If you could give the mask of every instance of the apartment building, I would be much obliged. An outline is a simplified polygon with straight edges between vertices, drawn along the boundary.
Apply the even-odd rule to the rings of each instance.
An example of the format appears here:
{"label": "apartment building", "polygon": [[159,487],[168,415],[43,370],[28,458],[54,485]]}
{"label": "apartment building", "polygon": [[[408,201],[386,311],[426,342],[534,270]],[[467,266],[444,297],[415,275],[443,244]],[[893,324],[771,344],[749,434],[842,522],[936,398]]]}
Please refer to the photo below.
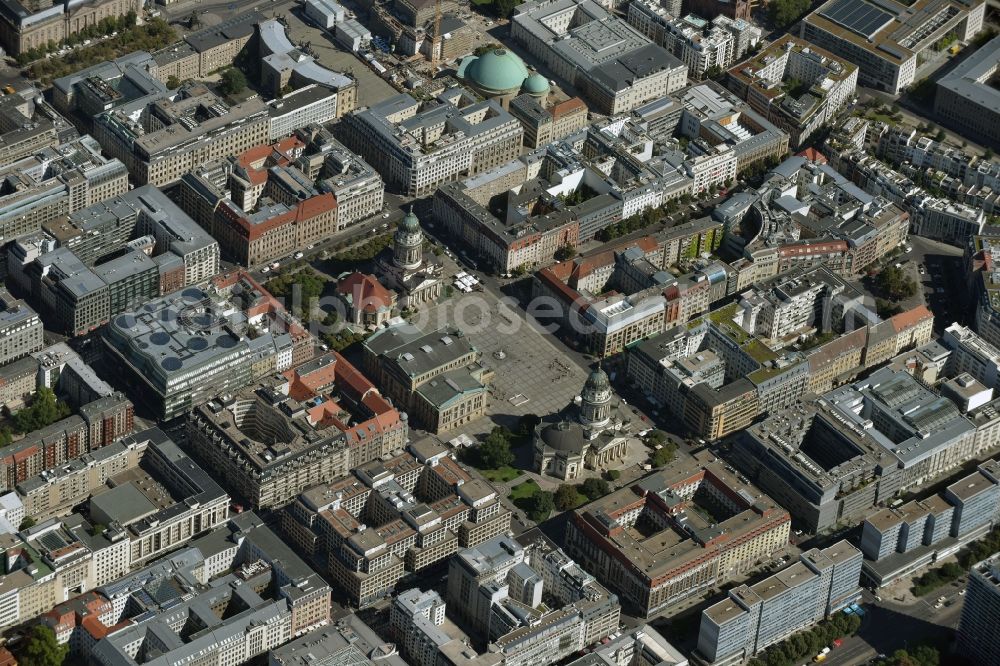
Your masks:
{"label": "apartment building", "polygon": [[[837,112],[855,96],[859,68],[854,63],[791,35],[784,35],[748,60],[735,65],[728,71],[727,87],[759,113],[789,134],[791,148],[795,149],[807,138],[835,116]],[[799,90],[786,90],[786,84],[793,81],[799,82]]]}
{"label": "apartment building", "polygon": [[[388,594],[405,572],[419,572],[452,556],[458,549],[472,547],[509,530],[511,515],[491,488],[468,475],[438,442],[426,437],[411,443],[406,451],[360,465],[348,476],[306,490],[282,514],[283,529],[303,550],[329,561],[330,572],[355,606],[367,606]],[[368,546],[376,545],[359,559],[362,534]]]}
{"label": "apartment building", "polygon": [[647,0],[628,5],[628,22],[654,42],[676,57],[687,66],[687,74],[692,79],[701,81],[709,70],[727,69],[761,40],[761,29],[742,19],[733,20],[725,16],[717,16],[711,22],[693,14],[682,17],[670,15],[663,7]]}
{"label": "apartment building", "polygon": [[388,185],[410,196],[420,196],[432,193],[443,182],[480,173],[519,157],[523,129],[518,121],[493,100],[477,101],[472,94],[461,88],[449,88],[434,100],[421,103],[404,93],[348,115],[342,122],[342,140],[353,151],[361,156],[381,174]]}
{"label": "apartment building", "polygon": [[5,565],[0,573],[5,588],[0,598],[0,626],[7,627],[31,620],[56,605],[125,573],[128,569],[128,540],[119,529],[112,527],[98,534],[92,525],[79,516],[73,515],[62,520],[50,519],[19,532],[0,535],[0,543],[5,553]]}
{"label": "apartment building", "polygon": [[16,487],[23,504],[25,512],[38,520],[46,520],[86,500],[96,490],[104,486],[108,479],[138,466],[144,455],[148,440],[134,436],[120,439],[110,444],[97,448],[49,469],[45,469],[39,474],[18,483]]}
{"label": "apartment building", "polygon": [[[676,462],[669,470],[659,471],[626,488],[621,489],[574,512],[567,527],[566,546],[567,553],[616,593],[623,604],[643,615],[652,615],[671,604],[720,585],[737,572],[746,573],[787,543],[790,527],[790,515],[759,490],[724,468],[724,464],[703,456]],[[665,540],[636,538],[631,528],[640,520],[674,534],[670,525],[681,523],[687,538],[679,539],[673,536]],[[726,518],[710,523],[693,507],[685,508],[688,503],[697,503],[709,498],[726,508]]]}
{"label": "apartment building", "polygon": [[800,554],[799,561],[753,585],[741,585],[729,590],[727,599],[717,603],[703,611],[699,632],[697,653],[708,663],[715,665],[740,663],[794,633],[807,628],[860,599],[861,552],[845,540],[821,550],[815,548]]}
{"label": "apartment building", "polygon": [[110,444],[130,432],[133,426],[134,409],[132,404],[122,393],[115,393],[80,406],[78,415],[73,415],[30,433],[12,445],[5,448],[0,459],[0,483],[4,490],[14,490],[17,485],[89,452]]}

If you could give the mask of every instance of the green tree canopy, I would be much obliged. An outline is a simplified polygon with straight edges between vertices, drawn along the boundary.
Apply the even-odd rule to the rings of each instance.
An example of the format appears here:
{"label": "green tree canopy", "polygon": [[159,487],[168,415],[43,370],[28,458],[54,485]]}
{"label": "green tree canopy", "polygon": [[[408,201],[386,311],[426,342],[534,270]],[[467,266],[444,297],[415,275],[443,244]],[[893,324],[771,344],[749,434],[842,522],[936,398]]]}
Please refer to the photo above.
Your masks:
{"label": "green tree canopy", "polygon": [[34,432],[70,415],[71,409],[66,403],[58,401],[52,390],[46,387],[42,387],[36,393],[32,400],[30,405],[15,413],[12,418],[14,429],[18,432],[23,433]]}
{"label": "green tree canopy", "polygon": [[589,500],[593,501],[610,493],[610,487],[606,480],[595,478],[587,478],[581,485],[581,491]]}
{"label": "green tree canopy", "polygon": [[659,449],[655,450],[650,459],[650,464],[657,468],[665,466],[674,460],[676,453],[676,446],[671,442],[667,442]]}
{"label": "green tree canopy", "polygon": [[481,469],[497,469],[509,465],[514,461],[515,457],[511,450],[509,436],[506,430],[497,425],[489,434],[477,450],[477,454]]}
{"label": "green tree canopy", "polygon": [[241,92],[247,87],[247,81],[245,76],[238,68],[232,67],[223,72],[221,76],[220,87],[220,91],[228,95],[233,95]]}
{"label": "green tree canopy", "polygon": [[913,296],[916,292],[916,283],[900,268],[892,266],[882,271],[876,278],[876,285],[880,291],[884,293],[887,297],[893,300],[901,300]]}
{"label": "green tree canopy", "polygon": [[797,21],[799,17],[806,13],[810,9],[810,4],[809,0],[771,0],[767,6],[769,19],[777,28],[785,28]]}
{"label": "green tree canopy", "polygon": [[571,510],[577,506],[578,498],[576,487],[570,484],[561,484],[557,489],[554,498],[554,502],[555,508],[561,511]]}
{"label": "green tree canopy", "polygon": [[551,513],[555,507],[553,495],[551,492],[543,491],[538,491],[528,500],[526,513],[530,519],[536,522],[544,521]]}
{"label": "green tree canopy", "polygon": [[69,644],[60,645],[53,630],[46,625],[38,624],[33,626],[28,637],[16,655],[18,663],[23,666],[62,666],[69,651]]}

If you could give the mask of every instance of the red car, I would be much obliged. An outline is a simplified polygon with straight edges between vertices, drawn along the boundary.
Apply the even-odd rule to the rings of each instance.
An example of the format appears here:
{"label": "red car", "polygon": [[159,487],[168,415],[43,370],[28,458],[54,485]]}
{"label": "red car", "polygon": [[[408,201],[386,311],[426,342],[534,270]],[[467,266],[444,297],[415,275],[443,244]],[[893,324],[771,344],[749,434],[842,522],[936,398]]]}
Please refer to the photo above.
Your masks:
{"label": "red car", "polygon": [[834,640],[833,639],[832,645],[834,648],[838,648],[843,644],[843,640],[839,638]]}

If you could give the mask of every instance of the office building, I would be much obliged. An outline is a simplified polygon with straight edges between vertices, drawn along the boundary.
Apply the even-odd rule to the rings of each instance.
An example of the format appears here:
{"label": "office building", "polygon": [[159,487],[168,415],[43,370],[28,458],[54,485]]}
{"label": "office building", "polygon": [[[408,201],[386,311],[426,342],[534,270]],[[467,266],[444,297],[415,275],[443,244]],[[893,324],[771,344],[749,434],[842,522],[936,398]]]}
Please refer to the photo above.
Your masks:
{"label": "office building", "polygon": [[[190,287],[149,302],[134,312],[127,312],[113,318],[102,337],[106,350],[118,365],[122,378],[161,418],[168,419],[182,414],[221,393],[237,391],[251,383],[255,378],[290,368],[296,355],[311,355],[311,338],[280,304],[247,275],[236,274],[220,278],[205,288]],[[247,333],[251,327],[262,323],[269,328],[269,332],[252,338]],[[242,306],[236,305],[229,295],[234,286]]]}
{"label": "office building", "polygon": [[44,223],[70,214],[103,200],[127,192],[128,174],[120,161],[104,157],[97,142],[89,135],[45,148],[29,156],[8,162],[0,169],[0,173],[7,185],[0,195],[0,232],[5,239],[12,239],[37,233]]}
{"label": "office building", "polygon": [[753,585],[741,585],[729,590],[728,598],[709,607],[702,612],[697,652],[709,664],[733,664],[740,663],[796,632],[807,628],[860,599],[861,552],[845,540],[823,549],[811,549],[800,554],[799,561]]}
{"label": "office building", "polygon": [[957,652],[975,663],[985,666],[995,666],[1000,663],[1000,653],[997,649],[998,645],[997,617],[1000,613],[1000,556],[995,555],[974,565],[970,571],[962,612],[956,634]]}
{"label": "office building", "polygon": [[[749,107],[730,92],[714,81],[691,86],[677,92],[674,96],[682,106],[683,112],[677,132],[691,141],[704,141],[703,154],[719,159],[730,151],[735,155],[735,169],[738,173],[755,164],[784,157],[788,150],[790,136],[765,117]],[[726,173],[720,178],[712,178],[701,187],[696,183],[695,192],[700,192],[712,182],[720,183],[735,176],[731,173]],[[698,163],[696,163],[684,165],[691,176]],[[709,163],[712,169],[718,168],[714,163]]]}
{"label": "office building", "polygon": [[5,289],[0,289],[0,366],[22,358],[40,350],[44,346],[43,335],[43,326],[38,314],[23,301],[15,298]]}
{"label": "office building", "polygon": [[995,524],[1000,503],[1000,479],[997,475],[997,461],[987,461],[975,472],[948,485],[943,491],[893,507],[873,511],[863,520],[860,547],[864,555],[863,574],[868,584],[878,587],[886,586],[956,552],[971,541],[983,537]]}
{"label": "office building", "polygon": [[588,122],[588,111],[584,102],[577,97],[549,106],[531,94],[522,94],[511,100],[508,111],[520,121],[524,129],[523,145],[528,148],[540,148],[585,128]]}
{"label": "office building", "polygon": [[155,63],[155,76],[164,84],[172,77],[179,81],[191,79],[202,79],[221,69],[232,65],[238,56],[242,55],[255,36],[255,26],[266,18],[256,11],[248,11],[228,17],[218,23],[184,35],[182,40],[151,55]]}
{"label": "office building", "polygon": [[[332,192],[337,202],[337,219],[338,229],[344,229],[377,213],[383,209],[385,185],[380,174],[358,155],[348,149],[324,129],[313,137],[311,147],[317,151],[299,161],[300,167],[312,177],[321,179],[319,190]],[[319,168],[313,173],[302,161],[307,161],[310,165],[319,161]]]}
{"label": "office building", "polygon": [[652,42],[624,20],[611,14],[602,6],[590,0],[542,0],[525,3],[517,7],[511,21],[511,37],[559,77],[583,92],[584,97],[602,113],[611,115],[630,111],[647,102],[661,98],[683,87],[687,76],[687,68],[680,60]]}
{"label": "office building", "polygon": [[156,78],[157,65],[151,55],[144,51],[135,51],[110,61],[106,61],[54,80],[52,88],[52,98],[57,109],[68,116],[72,116],[85,127],[90,128],[96,116],[119,106],[157,99],[168,93],[165,84]]}
{"label": "office building", "polygon": [[862,381],[833,390],[819,399],[796,404],[750,427],[735,462],[753,479],[776,498],[811,532],[867,512],[871,507],[891,499],[895,494],[934,478],[976,456],[985,442],[976,436],[976,427],[952,402],[922,385],[907,372],[885,367]]}
{"label": "office building", "polygon": [[942,36],[952,32],[959,42],[968,42],[983,29],[985,2],[959,2],[952,0],[920,0],[908,5],[875,4],[866,0],[827,0],[800,23],[800,37],[855,64],[859,67],[858,83],[896,95],[915,82],[918,58],[925,50],[932,49]]}
{"label": "office building", "polygon": [[141,464],[114,477],[114,487],[95,493],[89,503],[90,518],[97,523],[124,529],[130,542],[129,565],[135,567],[177,548],[196,536],[226,522],[231,498],[207,472],[200,467],[158,428],[138,433],[123,440],[123,444],[146,442]]}
{"label": "office building", "polygon": [[256,508],[272,508],[286,505],[308,486],[332,481],[347,474],[348,470],[401,447],[408,432],[407,419],[383,399],[371,383],[337,353],[323,355],[245,390],[217,395],[206,404],[196,409],[189,423],[191,445],[214,472],[225,475],[240,498]]}
{"label": "office building", "polygon": [[409,666],[400,654],[396,645],[387,643],[355,614],[348,614],[328,626],[315,629],[288,643],[270,651],[267,666]]}
{"label": "office building", "polygon": [[523,130],[519,122],[492,99],[480,102],[462,88],[449,88],[432,101],[422,103],[405,94],[398,95],[351,114],[342,121],[343,142],[382,175],[387,184],[411,196],[420,196],[432,193],[440,184],[460,176],[472,176],[514,159],[520,152]]}
{"label": "office building", "polygon": [[7,54],[14,56],[53,43],[60,43],[79,32],[85,27],[95,25],[105,18],[112,17],[124,20],[131,15],[133,22],[142,10],[142,4],[134,0],[104,0],[81,7],[68,2],[27,2],[23,4],[17,0],[3,4],[0,14],[0,43]]}
{"label": "office building", "polygon": [[[267,104],[256,97],[230,107],[202,84],[189,84],[175,91],[152,99],[142,98],[101,113],[94,120],[94,135],[106,153],[122,161],[138,184],[164,185],[172,184],[197,165],[206,161],[238,153],[268,140],[270,128]],[[145,127],[140,120],[145,117],[156,118],[155,126]]]}
{"label": "office building", "polygon": [[996,130],[1000,122],[1000,94],[988,83],[995,72],[1000,61],[1000,38],[994,38],[977,50],[937,82],[934,104],[935,113],[943,122],[963,135],[995,146],[1000,144],[1000,131]]}
{"label": "office building", "polygon": [[[623,604],[642,615],[653,615],[675,602],[718,586],[737,573],[747,573],[788,543],[791,516],[768,497],[719,462],[703,457],[677,461],[669,469],[653,473],[630,487],[618,490],[574,512],[567,527],[566,552],[618,595]],[[698,508],[699,502],[726,496],[725,512],[708,521]],[[657,538],[644,538],[632,529],[640,521],[658,527]]]}
{"label": "office building", "polygon": [[314,57],[292,44],[287,35],[284,23],[273,18],[257,23],[257,52],[260,63],[260,84],[275,97],[282,97],[285,90],[317,85],[328,92],[335,92],[334,114],[338,119],[355,109],[357,100],[357,81],[351,76],[330,70],[320,65]]}
{"label": "office building", "polygon": [[[402,646],[404,655],[414,664],[427,666],[444,662],[478,664],[511,664],[554,663],[580,649],[604,639],[616,630],[620,615],[617,599],[550,542],[543,540],[523,546],[504,535],[462,551],[453,557],[450,564],[447,603],[437,592],[412,589],[398,596],[390,612],[390,629]],[[468,646],[469,635],[475,636],[487,645],[485,653],[478,654]],[[541,603],[543,590],[560,605],[552,610]],[[446,609],[451,611],[458,623],[446,620]],[[460,606],[467,597],[472,606]]]}
{"label": "office building", "polygon": [[39,93],[33,86],[3,97],[0,101],[0,142],[7,160],[14,161],[30,156],[45,148],[57,146],[60,142],[74,137],[77,133],[72,124],[58,113]]}

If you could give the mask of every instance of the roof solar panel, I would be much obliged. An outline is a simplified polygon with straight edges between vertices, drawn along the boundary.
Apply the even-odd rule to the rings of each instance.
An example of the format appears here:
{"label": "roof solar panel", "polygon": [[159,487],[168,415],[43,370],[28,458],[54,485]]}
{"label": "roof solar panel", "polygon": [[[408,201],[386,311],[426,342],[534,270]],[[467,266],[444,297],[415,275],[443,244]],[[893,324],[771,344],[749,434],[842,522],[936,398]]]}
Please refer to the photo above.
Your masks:
{"label": "roof solar panel", "polygon": [[870,38],[894,18],[891,14],[861,0],[835,0],[820,11],[821,15],[851,31],[866,38]]}

